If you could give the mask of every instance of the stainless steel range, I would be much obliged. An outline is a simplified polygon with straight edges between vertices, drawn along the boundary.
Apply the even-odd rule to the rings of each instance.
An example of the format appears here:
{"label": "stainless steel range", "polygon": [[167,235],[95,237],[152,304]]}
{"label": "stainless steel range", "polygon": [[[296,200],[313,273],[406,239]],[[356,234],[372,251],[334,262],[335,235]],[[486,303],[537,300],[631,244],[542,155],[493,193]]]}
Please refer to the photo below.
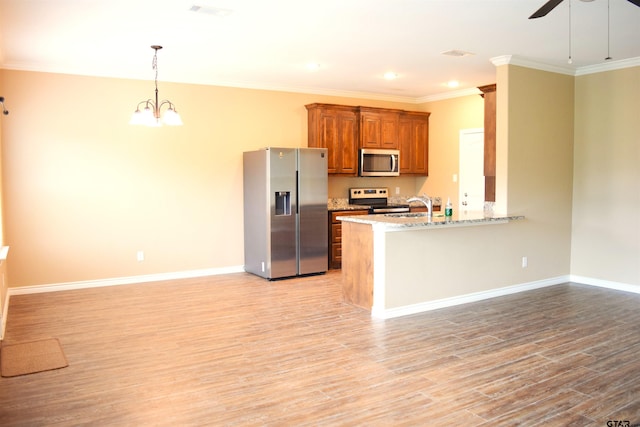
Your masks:
{"label": "stainless steel range", "polygon": [[370,214],[387,213],[394,213],[409,212],[410,208],[408,204],[393,204],[388,202],[389,196],[388,188],[350,188],[349,193],[349,204],[368,206]]}

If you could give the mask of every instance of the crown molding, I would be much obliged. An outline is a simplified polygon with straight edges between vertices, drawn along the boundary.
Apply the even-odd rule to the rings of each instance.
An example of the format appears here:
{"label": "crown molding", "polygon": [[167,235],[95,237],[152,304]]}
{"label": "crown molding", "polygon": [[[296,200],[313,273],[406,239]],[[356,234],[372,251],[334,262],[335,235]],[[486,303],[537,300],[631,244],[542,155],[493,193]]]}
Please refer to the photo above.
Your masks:
{"label": "crown molding", "polygon": [[633,67],[640,66],[640,57],[626,59],[613,61],[609,61],[599,64],[597,64],[581,67],[577,69],[575,75],[578,76],[591,74]]}
{"label": "crown molding", "polygon": [[[329,89],[321,88],[296,87],[271,85],[255,82],[207,81],[183,81],[163,80],[167,82],[206,85],[247,89],[309,94],[350,98],[376,100],[403,103],[418,104],[481,94],[477,88],[471,88],[420,97],[415,97]],[[549,64],[512,55],[503,55],[489,59],[494,66],[513,65],[550,72],[574,76],[579,76],[633,67],[640,66],[640,57],[636,57],[580,67],[561,66]],[[110,78],[117,78],[132,79],[132,76],[100,75],[60,69],[52,70],[45,70],[34,67],[26,67],[15,64],[6,64],[0,64],[0,69],[75,75]],[[146,78],[138,78],[142,80],[149,80]]]}
{"label": "crown molding", "polygon": [[552,65],[512,55],[504,55],[496,57],[490,59],[494,66],[509,65],[513,65],[545,71],[574,76],[578,76],[603,72],[632,67],[636,66],[640,66],[640,57],[631,58],[614,61],[607,61],[602,63],[574,68],[574,67]]}
{"label": "crown molding", "polygon": [[490,59],[494,66],[509,65],[521,66],[527,68],[538,69],[538,70],[570,75],[574,75],[575,71],[573,67],[568,67],[552,65],[512,55],[504,55],[502,56],[494,57]]}
{"label": "crown molding", "polygon": [[416,98],[416,103],[422,103],[431,102],[462,97],[464,96],[477,95],[481,94],[480,90],[476,88],[469,88],[455,91],[432,95]]}
{"label": "crown molding", "polygon": [[[225,87],[231,87],[235,88],[283,92],[309,94],[340,97],[360,99],[365,99],[394,102],[415,104],[420,103],[416,97],[353,91],[303,87],[271,85],[258,82],[240,81],[202,80],[194,81],[190,81],[170,79],[163,79],[163,83],[175,83]],[[72,75],[91,77],[124,79],[135,80],[149,80],[148,77],[101,73],[94,73],[83,70],[80,71],[60,68],[50,69],[45,69],[37,67],[29,67],[18,64],[5,63],[0,65],[0,69],[19,71]]]}

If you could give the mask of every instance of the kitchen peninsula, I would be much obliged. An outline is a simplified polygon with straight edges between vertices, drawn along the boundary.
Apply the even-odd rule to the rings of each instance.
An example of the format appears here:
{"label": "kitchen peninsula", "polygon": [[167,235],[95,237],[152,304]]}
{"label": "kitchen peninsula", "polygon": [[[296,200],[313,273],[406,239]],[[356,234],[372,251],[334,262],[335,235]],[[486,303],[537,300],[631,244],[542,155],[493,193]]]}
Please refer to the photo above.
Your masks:
{"label": "kitchen peninsula", "polygon": [[373,317],[387,318],[429,310],[472,300],[482,299],[482,292],[495,287],[505,286],[498,277],[495,283],[489,282],[492,277],[493,260],[513,251],[501,244],[505,232],[504,227],[517,227],[523,222],[524,216],[490,214],[486,215],[482,212],[458,214],[448,218],[437,212],[433,217],[415,213],[348,216],[339,216],[342,223],[342,277],[343,295],[346,302],[370,310]]}

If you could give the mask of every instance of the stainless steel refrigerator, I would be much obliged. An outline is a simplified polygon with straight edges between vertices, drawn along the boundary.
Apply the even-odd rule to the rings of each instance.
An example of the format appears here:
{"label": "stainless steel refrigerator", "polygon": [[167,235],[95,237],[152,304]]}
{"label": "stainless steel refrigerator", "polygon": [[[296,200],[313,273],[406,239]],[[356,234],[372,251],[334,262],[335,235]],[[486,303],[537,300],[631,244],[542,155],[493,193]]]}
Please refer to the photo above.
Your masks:
{"label": "stainless steel refrigerator", "polygon": [[269,279],[273,279],[326,272],[328,263],[327,152],[324,148],[269,148],[243,153],[244,221],[244,241],[245,271]]}

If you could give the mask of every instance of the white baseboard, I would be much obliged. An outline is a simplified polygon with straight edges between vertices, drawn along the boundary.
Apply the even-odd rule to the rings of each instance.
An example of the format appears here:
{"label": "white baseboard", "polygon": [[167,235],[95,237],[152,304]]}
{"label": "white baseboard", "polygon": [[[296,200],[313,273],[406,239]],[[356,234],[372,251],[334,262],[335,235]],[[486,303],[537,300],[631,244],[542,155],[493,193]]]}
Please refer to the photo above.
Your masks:
{"label": "white baseboard", "polygon": [[453,297],[393,308],[372,311],[371,316],[377,318],[386,319],[424,312],[483,300],[507,295],[531,290],[555,285],[569,282],[570,276],[566,275],[522,284],[505,287]]}
{"label": "white baseboard", "polygon": [[597,279],[574,275],[570,275],[570,281],[576,283],[593,286],[605,288],[615,290],[628,292],[633,293],[640,294],[640,285],[635,285],[616,282],[605,280]]}
{"label": "white baseboard", "polygon": [[0,320],[0,341],[4,339],[8,314],[9,299],[10,297],[8,292],[7,292],[3,306],[3,312],[1,313],[2,317]]}
{"label": "white baseboard", "polygon": [[149,282],[180,279],[201,277],[244,272],[244,266],[230,266],[232,267],[215,268],[176,272],[134,276],[117,278],[82,281],[52,284],[39,285],[9,288],[8,295],[19,295],[39,293],[60,291],[82,289],[109,286],[144,283]]}
{"label": "white baseboard", "polygon": [[574,275],[566,275],[542,280],[475,293],[437,300],[383,310],[372,310],[371,317],[386,319],[424,312],[482,300],[560,284],[570,282],[586,285],[600,287],[613,290],[622,291],[640,294],[640,285],[634,285]]}

